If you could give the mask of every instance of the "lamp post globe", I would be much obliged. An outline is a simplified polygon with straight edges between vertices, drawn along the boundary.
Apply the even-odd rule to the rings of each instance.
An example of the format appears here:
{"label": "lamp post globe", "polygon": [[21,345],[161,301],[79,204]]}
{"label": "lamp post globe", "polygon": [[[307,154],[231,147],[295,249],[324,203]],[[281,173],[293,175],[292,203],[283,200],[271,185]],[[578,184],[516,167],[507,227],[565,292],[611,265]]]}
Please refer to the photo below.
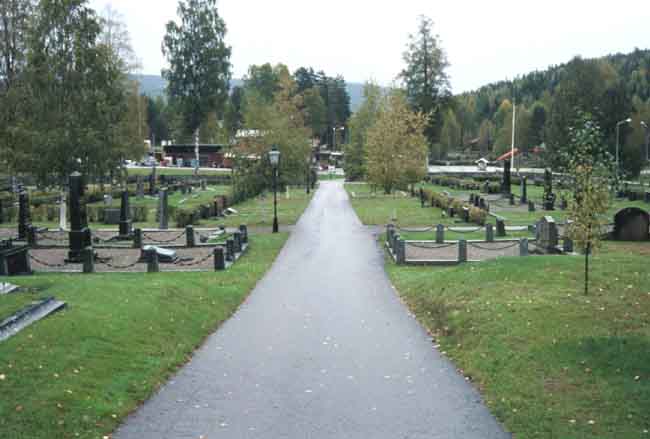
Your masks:
{"label": "lamp post globe", "polygon": [[277,206],[277,179],[279,162],[280,156],[280,152],[275,144],[269,152],[269,160],[273,168],[273,181],[274,203],[274,213],[273,226],[272,233],[278,233],[278,229]]}

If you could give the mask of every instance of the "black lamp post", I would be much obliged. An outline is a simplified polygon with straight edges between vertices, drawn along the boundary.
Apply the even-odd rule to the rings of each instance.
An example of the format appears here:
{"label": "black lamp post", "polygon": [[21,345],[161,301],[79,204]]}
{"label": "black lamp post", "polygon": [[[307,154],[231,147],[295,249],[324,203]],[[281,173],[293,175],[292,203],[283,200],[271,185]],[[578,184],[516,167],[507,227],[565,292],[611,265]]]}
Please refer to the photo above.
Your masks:
{"label": "black lamp post", "polygon": [[278,151],[277,146],[273,144],[272,150],[268,152],[270,162],[273,168],[273,180],[274,202],[274,208],[273,233],[278,233],[277,203],[277,182],[278,168],[280,156],[280,151]]}
{"label": "black lamp post", "polygon": [[311,177],[311,158],[309,155],[306,160],[306,165],[307,163],[306,170],[306,193],[310,195]]}

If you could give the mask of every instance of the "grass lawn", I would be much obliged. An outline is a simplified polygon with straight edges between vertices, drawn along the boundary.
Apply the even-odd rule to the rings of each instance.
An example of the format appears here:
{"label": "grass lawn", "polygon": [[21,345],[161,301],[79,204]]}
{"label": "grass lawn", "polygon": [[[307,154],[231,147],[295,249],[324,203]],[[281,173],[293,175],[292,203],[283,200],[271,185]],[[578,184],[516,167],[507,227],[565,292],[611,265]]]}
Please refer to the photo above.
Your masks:
{"label": "grass lawn", "polygon": [[120,421],[146,399],[182,365],[209,334],[234,312],[270,266],[287,238],[287,234],[256,235],[251,242],[250,252],[231,269],[224,272],[190,273],[68,275],[60,274],[10,278],[12,283],[32,288],[34,292],[0,297],[0,319],[26,301],[51,294],[68,303],[68,309],[34,324],[0,345],[0,437],[4,439],[43,438],[100,438],[114,430]]}
{"label": "grass lawn", "polygon": [[[382,225],[390,222],[392,217],[396,217],[399,224],[406,227],[429,226],[437,224],[456,225],[457,218],[450,218],[442,215],[441,209],[428,207],[421,208],[419,198],[413,198],[405,192],[396,192],[390,195],[384,195],[381,190],[372,193],[370,186],[364,183],[345,184],[345,187],[350,195],[352,205],[363,223],[367,225]],[[542,216],[549,214],[554,217],[557,222],[566,220],[568,212],[559,210],[559,195],[556,203],[557,209],[551,212],[547,212],[541,209],[541,201],[544,188],[528,184],[528,198],[536,201],[536,212],[529,212],[525,209],[516,210],[494,207],[491,212],[504,218],[506,225],[519,226],[535,224]],[[620,210],[626,207],[638,207],[647,211],[650,210],[650,204],[640,201],[632,201],[618,199],[613,202],[608,214],[612,222],[615,214]],[[439,192],[445,191],[456,197],[468,198],[469,192],[430,184],[421,184],[422,187]],[[513,186],[512,192],[519,197],[520,193],[519,186]],[[487,222],[494,224],[496,220],[493,216],[488,216]],[[507,206],[507,202],[503,199],[503,204]],[[473,224],[459,224],[468,226]]]}
{"label": "grass lawn", "polygon": [[440,348],[481,391],[488,407],[516,438],[609,438],[626,439],[650,437],[650,274],[647,269],[650,243],[609,243],[593,258],[591,295],[583,296],[583,257],[544,257],[510,258],[450,268],[401,267],[387,261],[387,270],[392,282],[418,318],[434,335]]}

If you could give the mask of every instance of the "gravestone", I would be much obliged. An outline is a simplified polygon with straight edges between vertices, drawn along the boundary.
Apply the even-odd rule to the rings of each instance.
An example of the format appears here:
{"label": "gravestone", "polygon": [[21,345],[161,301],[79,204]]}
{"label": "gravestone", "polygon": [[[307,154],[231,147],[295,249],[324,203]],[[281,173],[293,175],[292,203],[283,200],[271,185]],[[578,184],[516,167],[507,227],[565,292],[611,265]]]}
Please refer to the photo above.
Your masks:
{"label": "gravestone", "polygon": [[0,224],[2,224],[4,220],[3,204],[1,199],[0,201]]}
{"label": "gravestone", "polygon": [[479,203],[478,208],[486,210],[487,208],[487,206],[484,198],[481,197],[479,200]]}
{"label": "gravestone", "polygon": [[132,230],[132,225],[130,208],[129,203],[129,195],[128,190],[124,190],[121,194],[121,202],[119,224],[119,234],[121,238],[129,238],[131,234]]}
{"label": "gravestone", "polygon": [[139,175],[135,178],[137,178],[136,183],[136,197],[139,201],[140,200],[144,199],[144,184],[142,180],[142,176],[140,175]]}
{"label": "gravestone", "polygon": [[67,230],[67,198],[65,192],[62,191],[59,206],[59,230]]}
{"label": "gravestone", "polygon": [[29,246],[15,246],[0,248],[0,276],[29,275],[33,274],[29,255]]}
{"label": "gravestone", "polygon": [[25,240],[27,237],[27,231],[31,224],[31,219],[28,193],[25,191],[21,191],[19,195],[19,213],[18,236],[18,240]]}
{"label": "gravestone", "polygon": [[511,192],[511,161],[509,160],[505,160],[504,163],[504,167],[502,184],[501,189],[502,193],[506,194],[510,194]]}
{"label": "gravestone", "polygon": [[568,207],[568,203],[566,199],[567,198],[562,197],[560,201],[560,209],[562,210],[566,210]]}
{"label": "gravestone", "polygon": [[462,207],[461,213],[463,222],[469,222],[470,218],[469,213],[469,208],[465,207]]}
{"label": "gravestone", "polygon": [[531,200],[529,200],[528,203],[528,211],[531,212],[535,212],[536,208],[535,207],[535,203]]}
{"label": "gravestone", "polygon": [[515,204],[515,198],[514,194],[510,193],[509,196],[509,204],[510,206],[514,206]]}
{"label": "gravestone", "polygon": [[478,196],[474,198],[473,203],[474,207],[479,207],[480,205],[480,199],[482,199]]}
{"label": "gravestone", "polygon": [[82,175],[77,172],[70,175],[69,180],[70,191],[69,200],[70,216],[71,220],[69,236],[69,244],[68,261],[77,263],[82,262],[82,251],[87,247],[92,247],[91,236],[87,221],[86,204],[84,198],[84,184]]}
{"label": "gravestone", "polygon": [[523,176],[521,179],[521,194],[520,203],[522,204],[526,204],[527,202],[527,177]]}
{"label": "gravestone", "polygon": [[158,206],[159,214],[159,228],[163,230],[168,229],[168,193],[167,189],[161,189],[159,192],[159,208]]}
{"label": "gravestone", "polygon": [[111,194],[105,194],[103,198],[104,204],[104,206],[109,207],[111,207],[113,202],[113,198]]}
{"label": "gravestone", "polygon": [[633,207],[629,207],[621,210],[614,216],[614,231],[613,233],[614,239],[624,241],[647,241],[649,237],[650,216],[647,212],[641,209]]}
{"label": "gravestone", "polygon": [[104,211],[104,224],[111,225],[118,225],[120,224],[121,216],[121,210],[117,208],[105,208]]}
{"label": "gravestone", "polygon": [[177,252],[173,250],[151,245],[146,245],[142,247],[141,260],[147,261],[148,254],[152,253],[156,253],[158,257],[157,260],[162,263],[171,263],[175,262],[178,258]]}
{"label": "gravestone", "polygon": [[207,189],[207,181],[205,179],[201,179],[201,189],[202,191],[206,191]]}
{"label": "gravestone", "polygon": [[558,240],[559,235],[557,225],[553,217],[549,216],[544,216],[538,223],[537,230],[538,228],[538,247],[545,253],[553,253],[557,252]]}
{"label": "gravestone", "polygon": [[543,209],[547,211],[554,210],[554,204],[556,200],[556,196],[553,192],[552,181],[552,174],[550,170],[546,168],[544,178],[544,186],[543,205]]}
{"label": "gravestone", "polygon": [[496,221],[496,236],[499,237],[505,237],[506,233],[505,222],[503,218],[497,218]]}
{"label": "gravestone", "polygon": [[[645,192],[644,195],[644,202],[649,203],[650,203],[650,192]],[[1,219],[0,217],[0,221],[1,223]]]}

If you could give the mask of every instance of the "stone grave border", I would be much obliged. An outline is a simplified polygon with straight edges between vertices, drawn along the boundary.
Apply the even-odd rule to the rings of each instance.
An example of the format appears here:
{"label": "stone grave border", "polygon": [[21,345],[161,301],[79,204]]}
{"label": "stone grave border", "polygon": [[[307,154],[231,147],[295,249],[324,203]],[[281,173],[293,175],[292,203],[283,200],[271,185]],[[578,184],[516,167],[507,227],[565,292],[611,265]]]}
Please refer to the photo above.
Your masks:
{"label": "stone grave border", "polygon": [[67,306],[65,302],[58,301],[53,297],[48,297],[30,305],[18,311],[8,318],[0,322],[0,343],[15,335],[26,327],[46,317],[51,314],[61,310]]}
{"label": "stone grave border", "polygon": [[[465,263],[481,262],[481,260],[468,260],[468,247],[470,247],[489,252],[501,252],[512,248],[519,247],[519,257],[526,257],[535,254],[549,254],[549,249],[542,249],[537,239],[520,238],[516,239],[493,239],[491,224],[469,230],[456,230],[452,227],[441,225],[433,227],[414,229],[400,228],[392,224],[387,224],[384,245],[391,258],[397,265],[432,266],[453,266]],[[453,259],[406,259],[406,246],[433,250],[457,247],[457,257]],[[444,231],[448,230],[457,233],[474,233],[482,229],[486,229],[486,240],[444,240]],[[412,233],[432,231],[435,227],[437,233],[436,240],[403,240],[399,234],[400,230]],[[573,250],[572,242],[565,236],[563,246],[553,247],[554,254],[571,254]],[[483,244],[496,244],[504,244],[497,248],[487,247]]]}

